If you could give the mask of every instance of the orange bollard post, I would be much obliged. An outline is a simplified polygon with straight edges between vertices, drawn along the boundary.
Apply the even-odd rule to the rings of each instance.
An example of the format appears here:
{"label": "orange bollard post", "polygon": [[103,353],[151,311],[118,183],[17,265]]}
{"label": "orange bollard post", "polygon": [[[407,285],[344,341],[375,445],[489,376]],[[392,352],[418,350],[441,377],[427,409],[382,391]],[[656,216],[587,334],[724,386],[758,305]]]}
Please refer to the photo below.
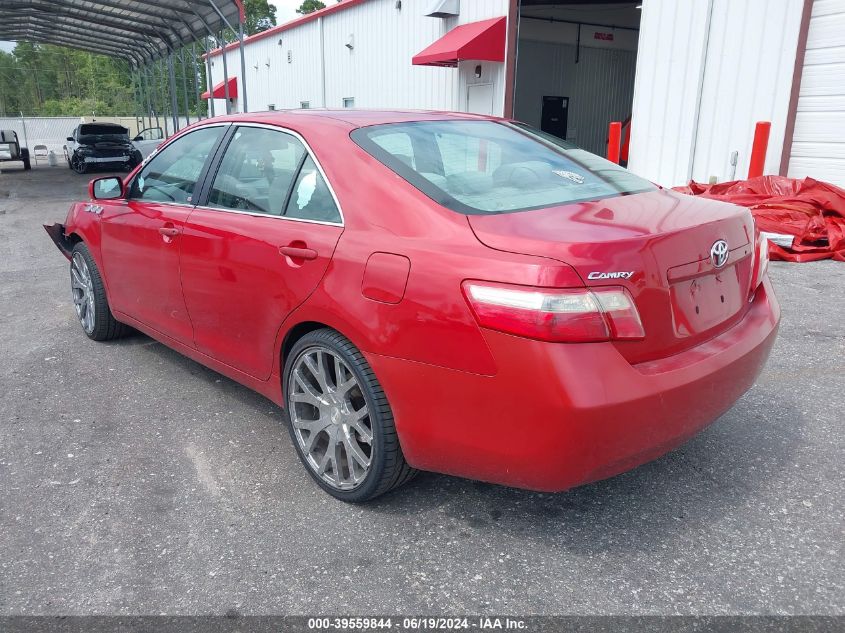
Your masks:
{"label": "orange bollard post", "polygon": [[631,133],[631,121],[629,118],[626,126],[623,122],[624,131],[624,135],[621,148],[620,160],[621,160],[620,164],[625,163],[623,164],[627,165],[629,158],[630,143]]}
{"label": "orange bollard post", "polygon": [[622,126],[621,122],[611,122],[609,126],[607,157],[608,160],[617,164],[619,163],[621,142],[621,130]]}
{"label": "orange bollard post", "polygon": [[756,124],[753,143],[748,172],[748,178],[758,177],[763,175],[768,143],[771,127],[771,122],[765,121],[761,121]]}

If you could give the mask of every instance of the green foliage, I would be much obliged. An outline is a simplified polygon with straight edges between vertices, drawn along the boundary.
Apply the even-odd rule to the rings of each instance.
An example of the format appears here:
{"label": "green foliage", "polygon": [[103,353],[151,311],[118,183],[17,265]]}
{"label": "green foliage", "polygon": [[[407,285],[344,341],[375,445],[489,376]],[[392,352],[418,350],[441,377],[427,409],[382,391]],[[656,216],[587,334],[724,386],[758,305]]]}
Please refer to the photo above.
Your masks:
{"label": "green foliage", "polygon": [[303,0],[302,5],[295,11],[298,13],[303,15],[314,12],[314,11],[325,8],[326,5],[320,0]]}
{"label": "green foliage", "polygon": [[[123,60],[65,47],[19,42],[11,54],[0,51],[0,116],[16,116],[21,112],[29,116],[122,116],[147,113],[149,108],[160,114],[168,113],[171,108],[168,73],[164,62],[159,61],[135,71]],[[173,55],[178,110],[181,115],[188,109],[194,115],[207,113],[206,101],[199,101],[197,94],[205,87],[205,64],[200,60],[194,65],[199,49],[189,45]],[[276,25],[275,7],[266,0],[245,0],[246,19],[245,32],[251,35]],[[237,34],[226,32],[227,41],[237,40]],[[199,73],[198,88],[195,83],[195,71]]]}
{"label": "green foliage", "polygon": [[245,0],[244,4],[246,15],[245,28],[246,34],[251,35],[266,30],[276,25],[276,8],[266,0]]}
{"label": "green foliage", "polygon": [[19,42],[11,55],[0,52],[0,115],[10,115],[22,112],[26,115],[90,115],[94,110],[99,115],[125,114],[133,112],[133,90],[127,64],[121,60],[62,47]]}

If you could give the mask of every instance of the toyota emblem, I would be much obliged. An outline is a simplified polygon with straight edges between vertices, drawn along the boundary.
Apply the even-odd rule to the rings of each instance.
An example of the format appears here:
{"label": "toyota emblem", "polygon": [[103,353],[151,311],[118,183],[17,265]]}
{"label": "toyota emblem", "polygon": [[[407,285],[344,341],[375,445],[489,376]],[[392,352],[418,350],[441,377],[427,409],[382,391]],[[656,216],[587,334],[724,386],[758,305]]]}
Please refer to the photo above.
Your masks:
{"label": "toyota emblem", "polygon": [[710,255],[711,261],[716,268],[722,268],[727,262],[729,254],[728,243],[724,240],[717,240],[712,246],[710,250]]}

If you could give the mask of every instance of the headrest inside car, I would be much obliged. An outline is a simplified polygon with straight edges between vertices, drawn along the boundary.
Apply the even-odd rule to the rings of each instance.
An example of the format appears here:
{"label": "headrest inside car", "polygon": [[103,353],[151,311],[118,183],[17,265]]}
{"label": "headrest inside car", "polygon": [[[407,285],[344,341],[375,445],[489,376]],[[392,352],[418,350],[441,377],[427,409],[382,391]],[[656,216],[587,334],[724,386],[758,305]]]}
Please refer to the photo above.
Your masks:
{"label": "headrest inside car", "polygon": [[522,162],[512,163],[505,164],[496,169],[493,175],[493,179],[496,184],[500,186],[509,186],[519,188],[531,188],[549,180],[552,175],[552,168],[550,164],[542,161],[526,161]]}

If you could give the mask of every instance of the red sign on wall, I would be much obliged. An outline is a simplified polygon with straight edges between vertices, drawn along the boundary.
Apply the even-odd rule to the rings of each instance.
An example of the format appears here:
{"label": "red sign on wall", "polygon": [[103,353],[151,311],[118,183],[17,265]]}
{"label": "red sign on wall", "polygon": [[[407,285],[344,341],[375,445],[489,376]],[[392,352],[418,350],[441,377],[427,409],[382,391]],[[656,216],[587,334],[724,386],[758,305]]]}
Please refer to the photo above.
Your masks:
{"label": "red sign on wall", "polygon": [[594,32],[594,39],[608,41],[614,41],[614,33]]}

